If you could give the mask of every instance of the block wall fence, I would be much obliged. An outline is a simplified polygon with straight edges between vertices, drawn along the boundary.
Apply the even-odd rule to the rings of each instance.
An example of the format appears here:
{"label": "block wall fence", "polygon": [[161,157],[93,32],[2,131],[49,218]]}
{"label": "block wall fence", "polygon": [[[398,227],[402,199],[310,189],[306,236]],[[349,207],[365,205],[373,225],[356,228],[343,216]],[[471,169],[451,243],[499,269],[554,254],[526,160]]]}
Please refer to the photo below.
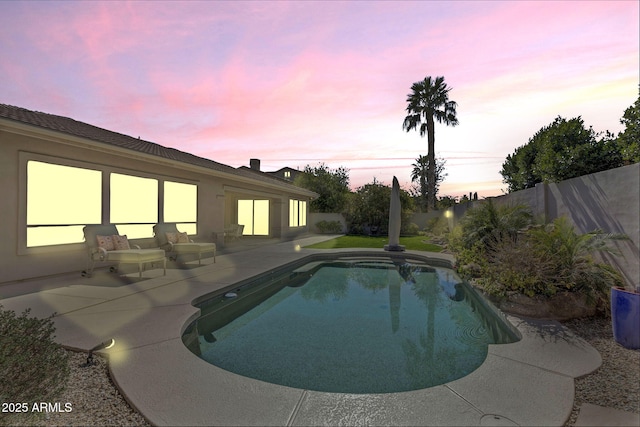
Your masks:
{"label": "block wall fence", "polygon": [[[559,217],[564,216],[568,218],[579,233],[587,233],[599,229],[611,233],[622,233],[629,237],[629,241],[618,241],[612,242],[621,255],[601,253],[596,255],[597,259],[618,268],[624,276],[628,288],[636,289],[640,284],[640,163],[582,176],[557,183],[538,183],[536,187],[492,198],[494,203],[511,205],[524,204],[530,207],[536,219],[546,222],[550,222]],[[455,226],[467,210],[480,202],[475,201],[450,207],[442,214],[448,221],[450,229]]]}
{"label": "block wall fence", "polygon": [[[628,288],[636,289],[640,284],[640,163],[626,166],[567,180],[557,183],[538,183],[536,187],[491,198],[496,204],[518,205],[524,204],[529,206],[538,221],[550,222],[561,216],[566,216],[580,234],[598,229],[612,233],[622,233],[628,236],[629,240],[612,242],[621,255],[613,255],[604,253],[595,255],[598,259],[619,269],[624,277]],[[411,221],[423,229],[429,219],[440,216],[447,221],[450,229],[456,225],[468,209],[482,202],[481,200],[456,205],[446,210],[415,214]],[[337,220],[343,224],[343,232],[346,232],[346,222],[341,214],[325,214],[311,213],[309,217],[310,232],[318,232],[315,224],[322,220]]]}

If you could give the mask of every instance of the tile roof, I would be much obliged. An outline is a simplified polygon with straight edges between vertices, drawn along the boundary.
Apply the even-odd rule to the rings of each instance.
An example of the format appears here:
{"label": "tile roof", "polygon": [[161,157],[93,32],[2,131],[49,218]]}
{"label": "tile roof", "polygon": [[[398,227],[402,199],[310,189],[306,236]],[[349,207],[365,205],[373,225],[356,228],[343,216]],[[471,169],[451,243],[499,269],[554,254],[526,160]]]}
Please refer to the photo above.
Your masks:
{"label": "tile roof", "polygon": [[101,128],[66,117],[30,110],[23,108],[4,104],[0,104],[0,117],[43,128],[127,149],[213,170],[278,185],[284,188],[293,189],[299,191],[309,191],[290,184],[264,173],[256,173],[245,168],[236,168],[185,152],[133,137]]}

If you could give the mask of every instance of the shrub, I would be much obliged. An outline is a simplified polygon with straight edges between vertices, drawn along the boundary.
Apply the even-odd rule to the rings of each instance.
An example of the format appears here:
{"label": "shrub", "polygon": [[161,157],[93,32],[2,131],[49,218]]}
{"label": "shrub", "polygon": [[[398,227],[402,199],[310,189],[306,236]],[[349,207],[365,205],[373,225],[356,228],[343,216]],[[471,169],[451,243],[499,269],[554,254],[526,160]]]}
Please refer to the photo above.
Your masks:
{"label": "shrub", "polygon": [[408,236],[413,236],[418,235],[420,230],[418,225],[414,223],[409,223],[407,224],[401,224],[401,235]]}
{"label": "shrub", "polygon": [[481,271],[487,262],[486,260],[485,245],[480,241],[472,242],[464,234],[463,226],[457,224],[446,236],[446,240],[447,246],[456,256],[457,271],[462,277],[467,278],[480,277]]}
{"label": "shrub", "polygon": [[479,282],[486,292],[495,296],[504,296],[510,292],[522,293],[528,296],[540,295],[549,297],[561,292],[579,292],[585,295],[590,303],[603,310],[607,311],[609,289],[613,286],[623,286],[624,282],[619,272],[609,265],[595,262],[592,256],[593,252],[602,251],[616,253],[608,245],[609,240],[628,239],[624,235],[603,233],[600,229],[590,233],[578,234],[566,218],[560,217],[549,224],[532,228],[525,232],[516,240],[507,236],[490,244],[486,253],[486,264]]}
{"label": "shrub", "polygon": [[510,292],[517,292],[531,297],[537,294],[541,294],[549,296],[555,293],[554,288],[548,288],[543,272],[548,270],[548,266],[542,264],[542,260],[537,259],[528,242],[522,236],[516,240],[506,235],[505,237],[492,243],[486,252],[485,264],[478,282],[486,292],[493,296],[504,297]]}
{"label": "shrub", "polygon": [[348,229],[348,234],[351,235],[361,235],[366,234],[364,230],[364,226],[360,224],[350,224],[349,228]]}
{"label": "shrub", "polygon": [[435,236],[441,236],[445,234],[448,230],[448,224],[446,220],[441,216],[437,216],[439,217],[432,218],[427,221],[424,231]]}
{"label": "shrub", "polygon": [[4,310],[0,304],[0,376],[2,384],[0,388],[0,402],[32,402],[51,401],[62,392],[66,384],[69,374],[68,356],[62,347],[54,341],[55,328],[51,317],[43,319],[28,317],[30,309],[25,310],[19,317],[14,311]]}
{"label": "shrub", "polygon": [[534,226],[530,210],[523,206],[495,206],[490,200],[475,208],[469,209],[458,225],[447,234],[448,247],[454,252],[457,259],[459,273],[466,278],[478,278],[477,283],[489,294],[496,297],[505,297],[512,293],[519,293],[532,297],[536,295],[550,297],[561,292],[578,292],[585,295],[588,302],[603,312],[608,310],[609,287],[624,285],[621,274],[609,265],[595,262],[592,253],[603,251],[615,254],[609,245],[610,240],[629,239],[625,235],[605,233],[599,230],[579,235],[565,217],[556,218],[551,224]]}
{"label": "shrub", "polygon": [[517,240],[521,230],[530,226],[533,221],[533,214],[526,205],[507,206],[494,204],[492,200],[488,199],[477,206],[467,210],[460,223],[447,234],[448,247],[455,253],[459,267],[458,272],[464,277],[480,277],[488,267],[489,260],[487,259],[492,247],[506,239]]}
{"label": "shrub", "polygon": [[323,220],[316,223],[316,227],[317,227],[320,233],[338,234],[342,232],[342,224],[338,220],[329,221]]}
{"label": "shrub", "polygon": [[[392,188],[379,182],[374,178],[373,183],[367,184],[358,188],[354,194],[350,198],[348,208],[346,212],[346,219],[350,234],[357,234],[361,233],[366,234],[367,227],[375,227],[380,235],[384,235],[388,234],[390,201]],[[409,224],[412,215],[414,211],[414,204],[413,200],[405,190],[400,189],[401,213],[401,224]]]}
{"label": "shrub", "polygon": [[464,247],[468,249],[472,248],[477,243],[481,243],[486,250],[493,243],[500,240],[507,235],[516,240],[519,231],[530,226],[533,222],[533,215],[530,209],[526,205],[504,206],[496,206],[490,198],[479,205],[468,210],[460,222],[462,229],[461,242]]}
{"label": "shrub", "polygon": [[527,234],[536,258],[540,265],[546,266],[541,272],[547,280],[553,284],[556,290],[579,291],[584,293],[593,300],[607,300],[609,288],[613,286],[623,286],[624,282],[619,272],[606,264],[594,262],[592,254],[596,252],[607,252],[613,254],[618,253],[609,246],[609,242],[613,240],[628,240],[627,235],[606,233],[601,230],[597,230],[583,234],[577,234],[574,228],[565,217],[559,217],[549,224],[529,230]]}

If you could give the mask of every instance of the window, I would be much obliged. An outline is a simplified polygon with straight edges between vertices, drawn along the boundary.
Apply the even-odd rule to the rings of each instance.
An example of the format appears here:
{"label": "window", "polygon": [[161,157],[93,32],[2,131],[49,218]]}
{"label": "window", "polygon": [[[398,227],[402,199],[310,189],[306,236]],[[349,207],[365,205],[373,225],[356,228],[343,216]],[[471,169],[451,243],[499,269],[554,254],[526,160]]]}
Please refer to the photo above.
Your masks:
{"label": "window", "polygon": [[269,235],[269,200],[238,200],[238,224],[244,225],[243,235]]}
{"label": "window", "polygon": [[289,207],[289,226],[292,227],[297,227],[298,225],[298,211],[299,205],[297,200],[290,200]]}
{"label": "window", "polygon": [[153,179],[115,173],[111,173],[110,178],[110,222],[116,224],[120,234],[126,235],[130,238],[142,238],[153,237],[153,225],[158,222],[158,181]]}
{"label": "window", "polygon": [[27,222],[27,247],[32,247],[83,242],[84,237],[82,228],[87,224],[101,224],[102,194],[101,188],[102,175],[100,171],[30,160],[27,164]]}
{"label": "window", "polygon": [[299,208],[299,226],[306,226],[307,224],[307,202],[305,201],[300,201]]}
{"label": "window", "polygon": [[291,172],[289,171],[284,171],[284,178],[290,180],[291,178]]}
{"label": "window", "polygon": [[306,201],[290,199],[289,218],[289,227],[301,227],[306,226],[306,207],[307,203]]}
{"label": "window", "polygon": [[191,235],[197,234],[197,185],[180,183],[176,182],[164,181],[164,222],[173,222],[177,223],[177,227],[180,231],[185,232]]}
{"label": "window", "polygon": [[107,166],[64,159],[56,159],[40,154],[20,152],[21,171],[20,190],[24,198],[21,197],[19,227],[24,231],[20,234],[19,253],[38,253],[50,250],[44,247],[84,242],[83,227],[88,224],[112,223],[116,225],[120,234],[125,234],[132,239],[153,237],[153,226],[160,220],[176,223],[179,230],[192,235],[197,234],[198,186],[161,178],[145,177],[124,173],[117,173]]}

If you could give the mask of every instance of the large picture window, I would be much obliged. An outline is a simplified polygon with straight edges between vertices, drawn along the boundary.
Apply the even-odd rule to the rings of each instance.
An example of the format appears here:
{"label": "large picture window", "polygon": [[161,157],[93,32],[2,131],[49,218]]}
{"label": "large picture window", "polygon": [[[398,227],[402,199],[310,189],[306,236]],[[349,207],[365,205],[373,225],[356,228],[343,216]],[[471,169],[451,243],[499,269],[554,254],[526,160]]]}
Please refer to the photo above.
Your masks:
{"label": "large picture window", "polygon": [[111,173],[110,178],[110,221],[116,225],[120,234],[126,235],[130,238],[144,238],[153,237],[153,225],[158,222],[158,181],[159,180],[115,173]]}
{"label": "large picture window", "polygon": [[197,185],[181,183],[169,181],[164,181],[164,222],[177,222],[177,228],[181,231],[193,235],[197,234]]}
{"label": "large picture window", "polygon": [[289,227],[301,227],[306,226],[307,219],[306,216],[307,202],[302,200],[297,200],[291,199],[289,205]]}
{"label": "large picture window", "polygon": [[100,171],[30,160],[27,164],[27,222],[27,247],[32,247],[83,242],[84,237],[82,228],[87,224],[101,224],[102,193],[101,188],[102,173]]}
{"label": "large picture window", "polygon": [[[192,235],[197,235],[198,185],[174,181],[160,177],[146,177],[125,173],[118,173],[103,165],[85,164],[77,161],[51,158],[47,156],[30,153],[22,153],[24,178],[21,188],[25,197],[21,209],[24,213],[20,225],[26,229],[20,248],[31,248],[40,252],[43,247],[84,242],[83,227],[88,224],[112,223],[116,225],[120,234],[125,234],[132,239],[153,237],[153,226],[161,220],[176,223],[179,230]],[[264,225],[259,221],[252,226],[262,233]]]}

